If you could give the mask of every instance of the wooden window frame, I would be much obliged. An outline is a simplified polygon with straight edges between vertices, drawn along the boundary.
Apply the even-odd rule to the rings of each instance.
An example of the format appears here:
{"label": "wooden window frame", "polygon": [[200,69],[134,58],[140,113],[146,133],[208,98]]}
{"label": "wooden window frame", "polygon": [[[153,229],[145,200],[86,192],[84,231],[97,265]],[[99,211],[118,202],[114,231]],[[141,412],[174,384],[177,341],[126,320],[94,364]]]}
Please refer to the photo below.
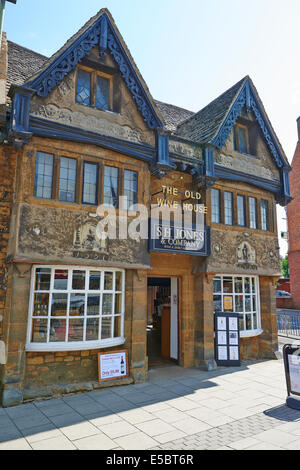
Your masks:
{"label": "wooden window frame", "polygon": [[[222,223],[222,217],[221,212],[222,214],[221,207],[221,190],[217,188],[212,188],[211,193],[210,203],[211,205],[211,223],[218,224]],[[218,193],[218,217],[219,221],[217,222],[212,220],[213,216],[213,210],[212,212],[213,207],[212,202],[212,197],[213,191],[217,191]]]}
{"label": "wooden window frame", "polygon": [[[268,200],[266,199],[261,198],[259,202],[259,206],[260,210],[259,209],[260,215],[260,228],[263,232],[267,232],[270,231],[270,204]],[[262,219],[262,203],[265,202],[266,202],[266,228],[264,229],[262,225],[263,224]]]}
{"label": "wooden window frame", "polygon": [[[82,182],[80,186],[81,188],[81,203],[84,205],[97,206],[99,202],[99,165],[97,162],[91,161],[84,159],[82,162],[82,168],[81,172],[82,176]],[[85,165],[87,164],[94,165],[96,168],[96,192],[95,197],[96,195],[96,201],[93,203],[84,201],[84,194],[85,174]]]}
{"label": "wooden window frame", "polygon": [[[234,202],[235,196],[233,192],[231,191],[225,190],[223,191],[224,209],[224,225],[232,227],[235,225],[234,208]],[[225,198],[225,194],[228,194],[226,193],[231,194],[231,213],[232,223],[230,224],[226,223],[226,211]]]}
{"label": "wooden window frame", "polygon": [[[241,337],[254,336],[261,334],[261,313],[260,292],[259,277],[251,275],[227,274],[217,274],[213,280],[220,280],[221,284],[221,291],[213,291],[213,297],[221,297],[222,307],[222,311],[224,311],[224,297],[232,297],[233,301],[233,312],[235,309],[235,297],[243,297],[243,312],[239,312],[242,316],[241,323],[243,327],[240,332],[241,333]],[[232,292],[224,292],[224,279],[232,279]],[[236,292],[235,287],[235,280],[243,278],[243,292]],[[251,323],[252,329],[246,330],[246,316],[251,314]],[[246,297],[250,297],[251,306],[251,310],[247,312],[246,305]],[[246,278],[250,280],[250,293],[246,292],[245,287]],[[254,328],[254,315],[256,315],[256,328]],[[253,299],[255,299],[255,309],[253,308],[254,304]]]}
{"label": "wooden window frame", "polygon": [[[31,196],[36,201],[46,201],[49,203],[53,202],[65,205],[77,205],[91,207],[96,207],[103,204],[104,194],[104,167],[107,166],[118,169],[118,207],[112,209],[117,211],[126,209],[119,206],[119,199],[124,191],[124,174],[125,170],[132,171],[137,174],[137,203],[143,200],[142,190],[140,183],[141,172],[138,167],[127,162],[116,163],[108,159],[100,159],[99,157],[91,155],[80,155],[67,151],[62,152],[57,149],[51,151],[44,147],[35,149],[35,162],[31,187]],[[52,190],[52,195],[50,199],[42,198],[35,195],[35,180],[37,156],[39,152],[53,155]],[[60,162],[62,157],[72,159],[76,161],[75,201],[64,201],[59,199],[60,167]],[[84,164],[86,163],[97,165],[97,188],[96,192],[97,200],[96,204],[84,202],[83,197],[84,173]],[[109,205],[106,210],[110,210]]]}
{"label": "wooden window frame", "polygon": [[[234,127],[234,150],[240,153],[249,155],[249,134],[247,126],[237,123]],[[237,128],[240,128],[244,130],[245,132],[246,146],[247,150],[246,153],[241,151],[240,148],[239,136],[237,130]]]}
{"label": "wooden window frame", "polygon": [[[234,198],[236,201],[237,211],[236,220],[238,227],[247,227],[247,218],[246,201],[246,196],[243,194],[237,193]],[[244,224],[243,225],[239,224],[239,219],[238,202],[238,197],[242,197],[243,199],[244,220]]]}
{"label": "wooden window frame", "polygon": [[[126,273],[123,268],[90,267],[63,265],[37,265],[33,267],[31,281],[26,348],[27,351],[36,351],[40,352],[55,351],[66,351],[83,350],[102,349],[119,345],[125,342],[124,334],[125,322],[125,279]],[[110,314],[103,313],[103,304],[100,299],[100,306],[99,312],[92,315],[87,314],[87,301],[85,297],[84,315],[75,315],[70,316],[69,312],[71,303],[70,294],[83,294],[84,295],[99,295],[101,300],[104,294],[110,294],[113,296],[112,301],[112,309]],[[65,341],[55,342],[50,342],[50,333],[51,319],[60,318],[64,320],[66,326]],[[51,301],[54,294],[67,294],[67,309],[66,314],[60,317],[51,315]],[[84,319],[83,334],[83,339],[77,342],[73,342],[68,339],[69,321],[76,318]],[[32,327],[33,321],[39,319],[47,321],[47,331],[46,341],[42,342],[32,342]],[[34,295],[39,294],[49,294],[48,310],[47,315],[33,315],[34,301]],[[37,269],[48,269],[50,272],[50,288],[45,290],[35,288],[35,277]],[[91,318],[95,318],[99,319],[98,339],[94,340],[86,340],[86,321]],[[63,289],[55,289],[54,282],[55,270],[68,270],[67,288]],[[85,273],[85,288],[81,290],[73,288],[72,284],[73,274],[74,271],[81,271]],[[103,318],[111,318],[111,334],[110,338],[101,338],[101,328]],[[89,276],[91,272],[100,272],[100,287],[96,290],[89,289]],[[112,273],[113,277],[113,289],[105,289],[104,280],[105,273]],[[120,336],[115,337],[114,325],[114,318],[120,317]],[[121,311],[116,314],[115,309],[115,299],[116,295],[121,295]],[[122,273],[121,289],[116,289],[116,273]]]}
{"label": "wooden window frame", "polygon": [[[79,190],[79,180],[81,172],[80,164],[80,160],[79,159],[75,157],[71,157],[63,155],[59,155],[58,159],[58,163],[57,184],[56,182],[57,190],[57,200],[62,203],[76,203],[79,198],[78,192]],[[61,160],[62,158],[71,159],[71,160],[75,160],[76,164],[75,184],[74,199],[73,201],[69,201],[63,200],[59,198],[60,188],[60,180],[61,164]]]}
{"label": "wooden window frame", "polygon": [[[248,196],[249,214],[249,228],[252,230],[258,230],[259,228],[258,211],[258,198],[254,196]],[[256,227],[251,227],[251,218],[250,201],[252,198],[255,202],[255,221]]]}
{"label": "wooden window frame", "polygon": [[[97,77],[99,76],[109,80],[109,111],[113,112],[113,82],[114,78],[112,75],[81,65],[77,67],[76,77],[75,96],[75,100],[76,104],[91,107],[100,111],[107,111],[97,107],[96,104]],[[90,73],[91,78],[90,85],[91,83],[90,94],[90,105],[85,105],[77,101],[78,74],[78,70],[83,70]]]}

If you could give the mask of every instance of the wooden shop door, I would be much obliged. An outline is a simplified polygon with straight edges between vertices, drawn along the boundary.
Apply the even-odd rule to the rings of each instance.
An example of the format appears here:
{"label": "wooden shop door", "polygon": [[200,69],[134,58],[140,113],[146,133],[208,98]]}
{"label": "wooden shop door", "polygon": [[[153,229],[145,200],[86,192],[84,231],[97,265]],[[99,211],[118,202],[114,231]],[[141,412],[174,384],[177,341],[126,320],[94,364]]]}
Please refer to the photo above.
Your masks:
{"label": "wooden shop door", "polygon": [[171,278],[171,285],[170,306],[165,306],[162,311],[161,326],[161,354],[162,358],[172,360],[178,360],[178,278]]}

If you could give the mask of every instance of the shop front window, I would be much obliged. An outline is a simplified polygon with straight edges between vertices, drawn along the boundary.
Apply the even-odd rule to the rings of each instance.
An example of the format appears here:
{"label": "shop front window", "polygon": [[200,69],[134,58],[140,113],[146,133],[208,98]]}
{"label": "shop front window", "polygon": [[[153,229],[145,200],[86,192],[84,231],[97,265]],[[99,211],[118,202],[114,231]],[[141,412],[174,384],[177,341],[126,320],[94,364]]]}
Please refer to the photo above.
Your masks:
{"label": "shop front window", "polygon": [[236,276],[220,275],[215,277],[213,284],[213,291],[214,295],[213,300],[215,313],[220,312],[228,312],[240,313],[242,316],[240,322],[241,335],[260,330],[259,293],[259,282],[257,277],[253,276]]}
{"label": "shop front window", "polygon": [[123,333],[124,315],[124,271],[108,269],[107,270],[76,268],[46,267],[34,267],[32,278],[32,282],[29,317],[27,349],[34,351],[90,349],[113,346],[124,343]]}

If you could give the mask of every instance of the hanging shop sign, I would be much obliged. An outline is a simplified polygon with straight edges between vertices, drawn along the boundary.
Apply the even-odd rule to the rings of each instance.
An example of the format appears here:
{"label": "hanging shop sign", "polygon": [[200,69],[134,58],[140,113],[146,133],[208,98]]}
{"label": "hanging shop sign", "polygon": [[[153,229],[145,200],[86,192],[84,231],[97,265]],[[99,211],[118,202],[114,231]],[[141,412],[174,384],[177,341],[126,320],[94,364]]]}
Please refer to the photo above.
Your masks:
{"label": "hanging shop sign", "polygon": [[176,226],[173,222],[166,223],[162,221],[151,219],[150,224],[149,251],[151,252],[172,253],[199,256],[210,256],[210,227],[206,226],[200,229],[194,224],[184,228]]}
{"label": "hanging shop sign", "polygon": [[112,380],[120,378],[128,377],[129,373],[128,364],[128,351],[124,350],[125,351],[116,351],[108,353],[99,353],[98,359],[99,371],[99,381],[105,381]]}
{"label": "hanging shop sign", "polygon": [[286,402],[288,406],[294,409],[300,410],[300,345],[295,345],[295,346],[288,344],[283,347],[283,356],[284,362],[287,387],[288,396]]}
{"label": "hanging shop sign", "polygon": [[240,339],[239,322],[240,314],[232,313],[225,313],[219,312],[215,314],[215,352],[216,362],[218,366],[223,366],[227,367],[236,366],[240,366]]}

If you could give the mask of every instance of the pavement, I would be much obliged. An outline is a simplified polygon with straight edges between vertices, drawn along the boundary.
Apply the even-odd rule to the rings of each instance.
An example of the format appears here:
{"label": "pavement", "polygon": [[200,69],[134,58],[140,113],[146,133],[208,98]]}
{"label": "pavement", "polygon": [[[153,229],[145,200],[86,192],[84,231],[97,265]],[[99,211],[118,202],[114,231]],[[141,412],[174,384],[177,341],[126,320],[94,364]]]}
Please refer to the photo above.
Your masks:
{"label": "pavement", "polygon": [[149,371],[149,382],[142,384],[136,384],[63,397],[55,399],[36,401],[16,407],[0,409],[0,450],[145,450],[265,450],[300,450],[300,413],[285,406],[286,388],[283,361],[275,361],[244,363],[238,368],[220,368],[216,371],[202,372],[196,369],[183,369],[177,366],[158,367]]}

